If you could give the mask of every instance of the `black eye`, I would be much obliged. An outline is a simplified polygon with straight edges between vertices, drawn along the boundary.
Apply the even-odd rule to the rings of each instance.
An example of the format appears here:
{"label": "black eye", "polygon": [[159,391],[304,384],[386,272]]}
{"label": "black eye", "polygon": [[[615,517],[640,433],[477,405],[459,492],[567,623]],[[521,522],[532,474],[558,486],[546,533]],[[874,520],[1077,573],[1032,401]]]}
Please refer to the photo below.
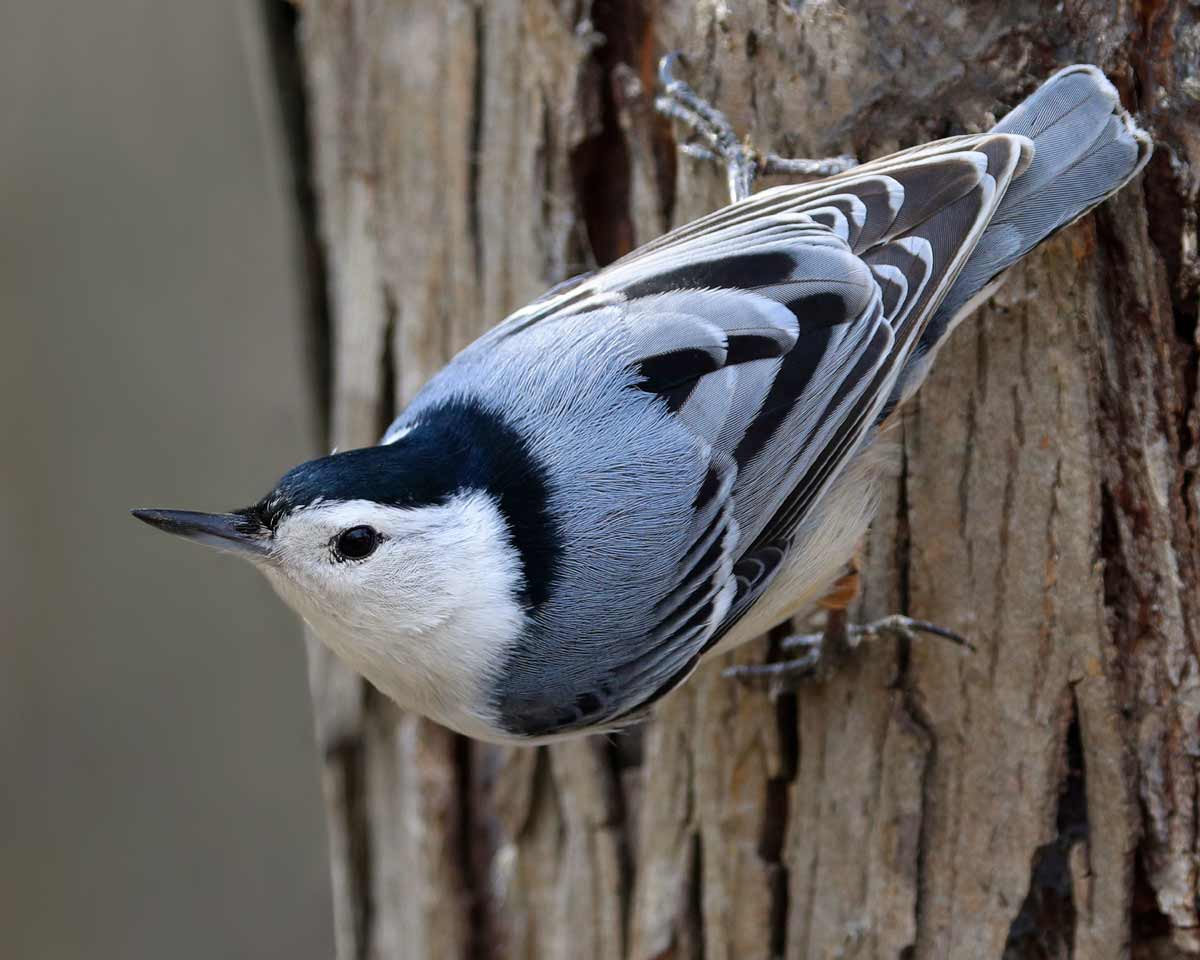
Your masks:
{"label": "black eye", "polygon": [[374,552],[378,545],[381,536],[370,526],[362,525],[347,529],[337,536],[334,543],[334,549],[339,559],[356,560],[364,559]]}

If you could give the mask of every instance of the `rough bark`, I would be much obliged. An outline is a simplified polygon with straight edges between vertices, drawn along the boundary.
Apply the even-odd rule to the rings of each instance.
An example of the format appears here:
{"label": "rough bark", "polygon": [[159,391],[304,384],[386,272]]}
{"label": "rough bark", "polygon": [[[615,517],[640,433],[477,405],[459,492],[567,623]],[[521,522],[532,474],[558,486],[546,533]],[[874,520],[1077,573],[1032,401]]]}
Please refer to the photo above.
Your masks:
{"label": "rough bark", "polygon": [[[980,649],[972,656],[939,642],[864,647],[823,681],[773,701],[723,681],[714,663],[665,701],[641,731],[544,749],[504,749],[467,742],[392,707],[312,643],[311,662],[332,838],[340,957],[397,958],[1093,958],[1197,956],[1197,758],[1200,754],[1200,622],[1196,172],[1200,157],[1200,9],[1182,1],[1120,3],[819,2],[690,0],[305,0],[298,25],[331,327],[332,444],[362,446],[456,350],[542,289],[724,202],[721,172],[674,152],[671,129],[652,112],[654,62],[665,49],[688,52],[692,77],[759,146],[787,155],[880,154],[930,138],[983,129],[1060,64],[1083,60],[1102,65],[1156,136],[1159,152],[1143,177],[1102,209],[1046,244],[956,336],[894,435],[895,467],[867,545],[861,618],[902,610],[966,631]],[[774,653],[767,639],[730,658],[751,663]]]}

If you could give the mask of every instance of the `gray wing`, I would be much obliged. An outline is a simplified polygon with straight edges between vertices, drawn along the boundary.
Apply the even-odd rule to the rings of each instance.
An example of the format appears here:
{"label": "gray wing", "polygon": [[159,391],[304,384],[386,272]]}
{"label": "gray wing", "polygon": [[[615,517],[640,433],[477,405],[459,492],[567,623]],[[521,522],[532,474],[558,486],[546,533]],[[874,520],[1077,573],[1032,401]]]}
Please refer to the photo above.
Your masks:
{"label": "gray wing", "polygon": [[602,674],[565,714],[550,703],[522,729],[529,734],[614,722],[647,705],[687,676],[703,652],[749,608],[769,583],[802,519],[866,437],[923,325],[956,276],[1017,168],[1027,160],[1028,141],[1019,136],[985,135],[935,144],[814,184],[769,190],[680,228],[590,277],[571,282],[515,314],[470,348],[469,364],[550,321],[590,322],[611,326],[635,375],[634,387],[651,394],[695,437],[702,476],[674,559],[649,619],[638,622],[641,634],[607,648]]}
{"label": "gray wing", "polygon": [[[734,541],[729,558],[734,588],[713,611],[718,616],[699,651],[709,648],[754,604],[793,546],[791,539],[806,514],[868,434],[922,328],[956,278],[1013,177],[1029,163],[1029,142],[1018,137],[987,136],[931,145],[816,185],[770,190],[683,229],[679,238],[666,237],[649,248],[653,260],[664,249],[701,283],[744,277],[738,290],[782,304],[797,319],[797,341],[782,357],[726,368],[697,378],[678,414],[732,463],[736,476],[728,485]],[[820,239],[798,224],[779,240],[794,264],[785,281],[753,280],[755,263],[743,261],[730,271],[730,258],[755,255],[729,241],[741,232],[742,243],[775,234],[783,223],[806,218],[829,231]],[[695,590],[692,577],[682,576],[676,595]],[[713,579],[725,576],[726,566],[713,564]],[[674,284],[679,277],[668,272],[656,282]],[[715,228],[714,257],[704,260]],[[684,664],[680,680],[697,660],[694,654]],[[676,386],[668,402],[675,403],[682,390]],[[648,278],[633,282],[653,289]],[[713,264],[706,272],[695,262]]]}

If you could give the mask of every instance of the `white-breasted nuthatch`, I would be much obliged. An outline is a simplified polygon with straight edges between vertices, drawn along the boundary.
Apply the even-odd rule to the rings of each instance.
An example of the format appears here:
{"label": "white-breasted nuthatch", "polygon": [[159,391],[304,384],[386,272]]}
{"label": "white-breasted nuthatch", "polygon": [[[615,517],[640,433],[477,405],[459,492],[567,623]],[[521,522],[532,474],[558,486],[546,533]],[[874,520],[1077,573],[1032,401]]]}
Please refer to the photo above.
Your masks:
{"label": "white-breasted nuthatch", "polygon": [[1094,66],[1072,66],[1057,73],[991,131],[927,144],[812,182],[748,194],[754,172],[805,168],[748,153],[718,114],[664,69],[669,113],[693,123],[728,164],[735,203],[664,235],[600,271],[556,287],[466,348],[425,387],[377,445],[300,464],[256,505],[224,515],[141,509],[134,514],[161,529],[248,556],[336,653],[391,698],[458,731],[488,740],[530,742],[620,726],[686,678],[703,657],[759,635],[819,600],[845,568],[873,516],[878,459],[868,453],[885,417],[920,384],[943,340],[1012,263],[1122,187],[1148,161],[1151,142],[1122,109],[1115,89]]}

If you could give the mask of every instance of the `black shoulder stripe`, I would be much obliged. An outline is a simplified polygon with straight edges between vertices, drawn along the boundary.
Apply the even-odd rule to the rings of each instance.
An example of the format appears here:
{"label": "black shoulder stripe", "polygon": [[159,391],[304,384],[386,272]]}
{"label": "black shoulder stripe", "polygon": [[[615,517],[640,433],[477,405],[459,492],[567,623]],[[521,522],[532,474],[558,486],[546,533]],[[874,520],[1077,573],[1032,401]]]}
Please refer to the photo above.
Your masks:
{"label": "black shoulder stripe", "polygon": [[671,412],[676,413],[681,410],[691,396],[699,382],[698,380],[691,380],[661,392],[657,395],[664,401]]}
{"label": "black shoulder stripe", "polygon": [[795,260],[791,254],[778,250],[727,256],[712,260],[686,264],[675,269],[658,273],[623,287],[622,291],[631,299],[679,289],[727,288],[744,289],[774,284],[787,279],[795,268]]}
{"label": "black shoulder stripe", "polygon": [[709,351],[698,348],[687,348],[643,359],[638,365],[638,371],[644,379],[637,385],[639,389],[652,393],[665,394],[681,386],[692,383],[704,375],[719,369],[721,362]]}
{"label": "black shoulder stripe", "polygon": [[[699,348],[687,348],[646,358],[638,363],[637,369],[643,380],[637,384],[638,389],[658,395],[663,398],[672,412],[678,412],[690,397],[700,378],[721,368],[721,364],[712,352]],[[765,336],[745,335],[729,337],[724,365],[733,365],[782,356],[784,351],[778,340]]]}
{"label": "black shoulder stripe", "polygon": [[763,449],[790,412],[810,380],[825,354],[834,329],[828,326],[808,327],[802,325],[800,337],[783,360],[765,399],[760,412],[749,426],[732,454],[740,469]]}
{"label": "black shoulder stripe", "polygon": [[800,324],[800,329],[804,330],[811,326],[833,326],[846,323],[854,318],[847,315],[847,309],[843,297],[833,292],[823,292],[786,300],[785,304],[797,318]]}
{"label": "black shoulder stripe", "polygon": [[751,362],[755,360],[775,358],[784,354],[784,348],[778,340],[767,336],[743,335],[735,335],[728,338],[726,365],[733,365]]}

